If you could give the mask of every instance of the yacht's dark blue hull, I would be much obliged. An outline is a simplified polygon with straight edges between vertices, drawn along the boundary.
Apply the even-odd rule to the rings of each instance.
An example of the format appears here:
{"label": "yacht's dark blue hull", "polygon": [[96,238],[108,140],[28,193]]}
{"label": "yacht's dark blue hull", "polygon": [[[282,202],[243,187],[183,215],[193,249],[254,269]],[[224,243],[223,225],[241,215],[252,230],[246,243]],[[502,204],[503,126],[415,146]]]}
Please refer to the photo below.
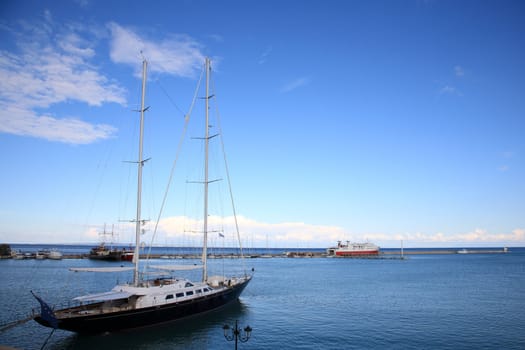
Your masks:
{"label": "yacht's dark blue hull", "polygon": [[[155,325],[206,312],[220,307],[237,299],[252,278],[249,278],[242,283],[215,294],[176,303],[140,309],[130,310],[99,314],[89,314],[57,319],[57,328],[78,333],[92,334],[118,331]],[[47,327],[54,327],[39,315],[34,318],[37,322]]]}

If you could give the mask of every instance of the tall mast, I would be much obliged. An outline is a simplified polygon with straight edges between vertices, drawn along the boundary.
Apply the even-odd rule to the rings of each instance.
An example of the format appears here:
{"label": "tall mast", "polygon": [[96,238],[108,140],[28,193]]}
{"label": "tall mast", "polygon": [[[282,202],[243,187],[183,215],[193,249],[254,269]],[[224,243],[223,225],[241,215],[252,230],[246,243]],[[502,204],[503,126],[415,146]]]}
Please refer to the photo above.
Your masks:
{"label": "tall mast", "polygon": [[139,279],[139,251],[141,228],[142,223],[141,216],[141,203],[142,181],[142,170],[144,165],[143,154],[143,140],[144,118],[145,106],[144,108],[145,98],[146,80],[147,62],[144,58],[143,62],[142,83],[142,90],[140,114],[140,132],[139,145],[138,164],[137,203],[136,220],[135,218],[136,226],[135,246],[133,260],[135,264],[134,269],[133,285],[138,287]]}
{"label": "tall mast", "polygon": [[208,189],[209,183],[208,178],[208,174],[209,130],[209,74],[211,69],[210,64],[210,59],[206,57],[205,63],[206,75],[205,110],[205,148],[204,171],[204,206],[203,229],[203,250],[202,254],[203,270],[203,282],[207,282],[207,251],[208,229]]}

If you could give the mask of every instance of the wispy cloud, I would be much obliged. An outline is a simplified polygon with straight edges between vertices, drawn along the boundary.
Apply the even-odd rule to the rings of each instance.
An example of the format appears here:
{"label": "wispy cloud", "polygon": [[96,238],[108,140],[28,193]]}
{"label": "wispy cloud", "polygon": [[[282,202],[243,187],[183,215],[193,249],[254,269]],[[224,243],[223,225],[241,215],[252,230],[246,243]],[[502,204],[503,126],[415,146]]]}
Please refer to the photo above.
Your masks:
{"label": "wispy cloud", "polygon": [[214,41],[218,43],[220,43],[224,42],[224,37],[218,34],[213,34],[209,35],[209,37],[210,38]]}
{"label": "wispy cloud", "polygon": [[[98,72],[90,60],[94,58],[95,53],[92,42],[85,38],[90,36],[89,30],[80,26],[76,27],[76,32],[55,23],[50,13],[46,12],[44,21],[40,23],[23,23],[15,29],[10,27],[6,30],[16,38],[17,52],[0,50],[0,132],[43,138],[54,141],[77,144],[89,143],[114,136],[116,129],[107,124],[93,124],[74,116],[54,116],[49,111],[52,106],[61,103],[74,101],[94,106],[100,106],[105,103],[125,104],[125,90],[117,84]],[[83,28],[86,32],[78,32],[79,28]]]}
{"label": "wispy cloud", "polygon": [[272,46],[268,46],[265,51],[260,55],[258,62],[260,65],[265,64],[273,49]]}
{"label": "wispy cloud", "polygon": [[517,244],[525,241],[525,229],[521,228],[517,228],[510,232],[506,233],[492,233],[480,228],[477,228],[469,232],[452,234],[446,234],[441,232],[431,233],[422,233],[422,232],[398,234],[393,235],[380,233],[367,235],[368,238],[374,241],[400,241],[409,242],[413,246],[435,245],[442,246],[458,246],[458,244],[467,244],[474,245],[499,243],[508,244],[512,243]]}
{"label": "wispy cloud", "polygon": [[285,93],[290,92],[296,89],[304,86],[309,84],[311,80],[307,77],[301,77],[287,83],[281,87],[280,92]]}
{"label": "wispy cloud", "polygon": [[78,23],[59,24],[54,21],[52,14],[47,10],[43,15],[41,21],[33,23],[21,22],[15,26],[8,24],[0,28],[15,38],[16,50],[0,50],[0,132],[47,139],[47,140],[74,144],[86,144],[114,136],[117,130],[108,124],[94,124],[79,116],[69,115],[56,115],[53,111],[53,106],[63,103],[78,102],[97,107],[110,103],[126,104],[125,89],[100,72],[94,63],[96,58],[96,46],[102,38],[106,39],[109,32],[110,44],[110,57],[114,62],[127,64],[137,69],[137,75],[140,68],[140,51],[152,64],[151,71],[189,77],[201,69],[204,58],[200,44],[186,35],[171,35],[165,40],[150,40],[130,29],[123,27],[116,23],[109,23],[105,34],[101,34],[100,28],[90,28]]}
{"label": "wispy cloud", "polygon": [[78,4],[81,8],[85,8],[89,6],[90,2],[87,0],[74,0],[74,2]]}
{"label": "wispy cloud", "polygon": [[23,136],[30,136],[60,142],[74,144],[87,144],[110,137],[116,133],[116,128],[106,124],[93,124],[83,121],[79,118],[70,117],[66,118],[57,118],[47,114],[38,114],[31,110],[11,105],[7,105],[0,115],[1,124],[0,131],[7,133]]}
{"label": "wispy cloud", "polygon": [[170,35],[168,38],[158,41],[153,40],[141,35],[132,29],[124,27],[113,22],[108,24],[111,33],[110,54],[111,59],[117,63],[124,63],[136,68],[138,75],[139,70],[138,59],[141,52],[147,60],[151,62],[150,71],[186,77],[191,77],[202,68],[204,60],[204,56],[201,45],[190,37],[186,35]]}
{"label": "wispy cloud", "polygon": [[[512,158],[514,158],[515,154],[515,152],[509,151],[505,151],[500,154],[500,158],[502,159],[504,163],[508,163],[512,162]],[[501,172],[506,172],[510,170],[510,166],[507,164],[503,164],[498,167],[498,170]]]}
{"label": "wispy cloud", "polygon": [[457,84],[460,84],[460,82],[465,75],[465,71],[463,67],[459,65],[453,66],[454,79],[449,78],[445,81],[438,81],[439,86],[438,93],[440,95],[445,95],[456,96],[460,97],[464,95],[461,90],[457,88]]}
{"label": "wispy cloud", "polygon": [[463,241],[468,242],[519,242],[525,240],[525,229],[516,229],[509,233],[490,233],[483,229],[478,228],[473,231],[463,234],[459,234],[456,238]]}
{"label": "wispy cloud", "polygon": [[440,95],[449,95],[462,96],[462,93],[455,87],[450,85],[446,85],[440,89],[439,92]]}
{"label": "wispy cloud", "polygon": [[[243,241],[250,241],[250,245],[264,246],[270,241],[272,245],[281,247],[314,246],[323,246],[331,244],[345,237],[344,229],[336,226],[322,225],[315,225],[299,222],[268,223],[255,220],[242,216],[237,216],[237,221],[241,230],[240,234]],[[184,216],[174,216],[161,219],[159,223],[157,235],[157,241],[168,240],[191,240],[200,243],[202,226],[202,220],[191,218]],[[208,228],[212,230],[220,230],[230,242],[235,243],[236,235],[234,218],[231,216],[224,218],[212,215],[208,217]],[[149,227],[145,228],[151,233],[154,225],[150,223]]]}
{"label": "wispy cloud", "polygon": [[457,65],[454,68],[454,72],[457,78],[458,77],[463,77],[465,75],[465,71],[464,70],[461,66]]}

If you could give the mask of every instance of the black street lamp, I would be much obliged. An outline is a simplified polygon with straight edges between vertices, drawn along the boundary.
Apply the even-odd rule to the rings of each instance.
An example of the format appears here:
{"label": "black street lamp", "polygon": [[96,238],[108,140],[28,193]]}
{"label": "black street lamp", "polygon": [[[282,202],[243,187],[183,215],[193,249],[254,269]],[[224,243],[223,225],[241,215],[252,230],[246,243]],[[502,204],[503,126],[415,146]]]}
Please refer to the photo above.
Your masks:
{"label": "black street lamp", "polygon": [[238,328],[238,322],[236,319],[235,324],[235,328],[233,329],[232,330],[229,325],[224,325],[223,327],[224,333],[224,337],[225,337],[227,341],[231,341],[235,340],[235,350],[237,350],[237,348],[238,340],[244,343],[248,341],[250,337],[252,330],[252,329],[249,325],[244,328],[244,334],[242,334],[242,330]]}

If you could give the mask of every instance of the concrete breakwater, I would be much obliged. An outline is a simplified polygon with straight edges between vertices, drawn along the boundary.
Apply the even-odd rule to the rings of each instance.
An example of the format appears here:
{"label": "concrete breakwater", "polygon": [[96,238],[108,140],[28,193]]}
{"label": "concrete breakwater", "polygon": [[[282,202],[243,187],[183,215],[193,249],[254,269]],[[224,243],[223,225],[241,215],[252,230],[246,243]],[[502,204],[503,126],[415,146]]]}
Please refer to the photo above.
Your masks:
{"label": "concrete breakwater", "polygon": [[432,249],[426,250],[422,249],[414,250],[396,250],[380,251],[378,255],[362,255],[339,257],[329,256],[325,253],[315,252],[286,252],[284,256],[292,258],[299,258],[303,257],[305,258],[318,257],[341,258],[350,258],[355,259],[364,258],[368,259],[379,258],[377,259],[386,258],[399,257],[409,255],[439,255],[462,254],[501,254],[510,252],[506,247],[501,249],[495,249],[491,250],[483,249],[474,249],[470,250],[462,249]]}

